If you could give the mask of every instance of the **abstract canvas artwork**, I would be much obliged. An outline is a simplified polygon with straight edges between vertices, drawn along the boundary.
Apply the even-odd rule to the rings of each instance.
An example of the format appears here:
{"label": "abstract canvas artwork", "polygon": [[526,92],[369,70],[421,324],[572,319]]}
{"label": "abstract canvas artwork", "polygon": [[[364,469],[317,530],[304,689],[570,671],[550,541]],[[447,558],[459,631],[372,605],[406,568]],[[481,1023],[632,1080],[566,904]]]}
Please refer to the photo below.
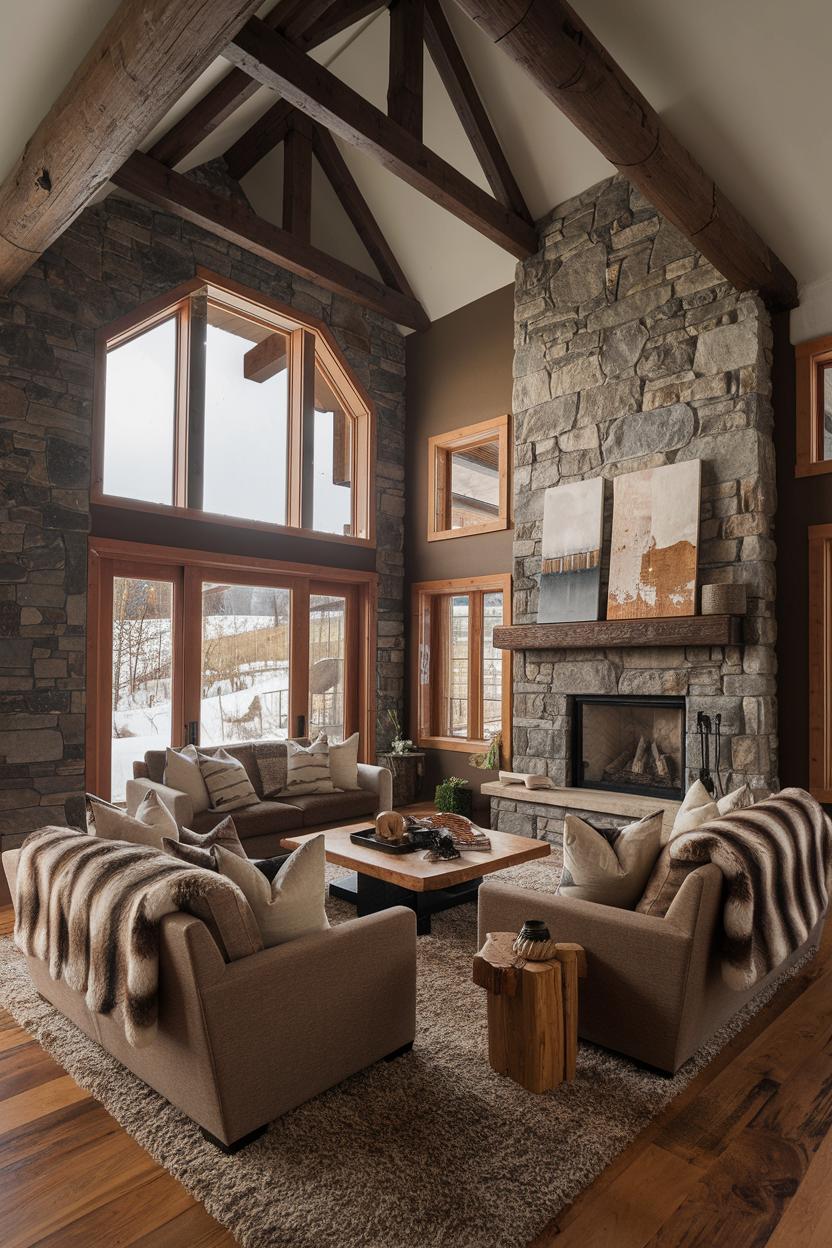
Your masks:
{"label": "abstract canvas artwork", "polygon": [[541,573],[537,622],[546,623],[594,620],[598,618],[603,524],[604,481],[601,477],[546,489],[544,504]]}
{"label": "abstract canvas artwork", "polygon": [[692,460],[626,474],[615,478],[612,538],[607,614],[608,619],[684,616],[695,614],[701,461]]}

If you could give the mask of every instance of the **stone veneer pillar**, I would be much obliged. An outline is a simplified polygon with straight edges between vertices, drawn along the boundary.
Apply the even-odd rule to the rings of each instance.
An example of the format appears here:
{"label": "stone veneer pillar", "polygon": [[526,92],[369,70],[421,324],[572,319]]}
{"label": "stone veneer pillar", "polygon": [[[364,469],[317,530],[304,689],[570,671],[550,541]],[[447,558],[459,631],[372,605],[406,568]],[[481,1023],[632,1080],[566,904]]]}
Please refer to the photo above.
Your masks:
{"label": "stone veneer pillar", "polygon": [[[562,205],[541,222],[541,251],[518,266],[515,297],[514,470],[514,622],[536,621],[544,492],[548,486],[698,458],[703,461],[698,582],[741,581],[748,589],[744,646],[524,652],[514,656],[514,768],[548,774],[559,785],[571,782],[571,695],[586,693],[687,695],[687,770],[691,779],[700,766],[696,712],[721,713],[725,747],[723,775],[727,788],[748,781],[757,792],[777,787],[773,518],[776,505],[771,396],[772,336],[767,312],[757,295],[739,293],[624,179],[617,175]],[[499,826],[521,831],[515,804],[497,802]],[[612,497],[608,486],[602,593],[605,602]],[[553,830],[542,807],[530,830],[545,834]]]}

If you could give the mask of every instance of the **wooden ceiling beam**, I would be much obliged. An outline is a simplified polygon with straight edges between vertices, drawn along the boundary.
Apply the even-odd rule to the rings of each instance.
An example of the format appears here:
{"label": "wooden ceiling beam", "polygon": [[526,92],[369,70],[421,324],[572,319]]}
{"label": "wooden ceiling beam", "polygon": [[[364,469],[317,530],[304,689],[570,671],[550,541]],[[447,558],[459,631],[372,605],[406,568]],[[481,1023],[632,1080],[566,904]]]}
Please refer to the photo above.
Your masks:
{"label": "wooden ceiling beam", "polygon": [[398,176],[520,259],[537,251],[537,236],[533,227],[497,201],[322,66],[294,47],[289,41],[254,17],[238,33],[224,53],[236,66],[274,90],[300,110],[371,156]]}
{"label": "wooden ceiling beam", "polygon": [[561,0],[456,0],[465,13],[526,72],[573,123],[631,183],[637,186],[663,215],[685,234],[722,274],[740,290],[757,289],[771,307],[790,308],[798,303],[796,279],[671,131],[641,93],[568,4]]}
{"label": "wooden ceiling beam", "polygon": [[257,9],[257,0],[214,0],[207,21],[204,0],[123,0],[60,95],[34,132],[0,188],[0,288],[12,287],[51,243],[67,228],[122,162],[220,52],[241,23]]}
{"label": "wooden ceiling beam", "polygon": [[286,138],[293,116],[297,115],[295,108],[284,100],[278,100],[225,152],[224,158],[233,177],[239,181],[276,146]]}
{"label": "wooden ceiling beam", "polygon": [[418,302],[388,287],[257,216],[243,203],[217,194],[137,151],[112,175],[112,181],[122,189],[301,276],[379,313],[396,323],[415,329],[425,329],[430,322]]}
{"label": "wooden ceiling beam", "polygon": [[320,165],[337,195],[353,226],[385,283],[404,294],[416,299],[409,283],[336,143],[330,132],[316,122],[312,122],[313,130],[313,150]]}
{"label": "wooden ceiling beam", "polygon": [[283,199],[283,228],[308,244],[311,238],[312,148],[310,137],[300,128],[291,126],[284,141]]}
{"label": "wooden ceiling beam", "polygon": [[[225,120],[260,89],[261,84],[246,73],[233,69],[188,110],[186,114],[149,149],[149,155],[172,168],[183,160]],[[336,0],[336,4],[328,4],[309,26],[303,19],[308,0],[281,0],[263,20],[273,28],[283,30],[287,27],[301,32],[293,37],[300,47],[310,50],[347,27],[381,7],[378,0]],[[317,12],[319,5],[313,4],[311,8]]]}
{"label": "wooden ceiling beam", "polygon": [[429,53],[496,198],[523,219],[531,222],[532,218],[487,113],[441,5],[440,0],[425,0],[425,39]]}
{"label": "wooden ceiling beam", "polygon": [[390,7],[389,74],[387,96],[388,116],[421,141],[423,128],[424,0],[394,0]]}

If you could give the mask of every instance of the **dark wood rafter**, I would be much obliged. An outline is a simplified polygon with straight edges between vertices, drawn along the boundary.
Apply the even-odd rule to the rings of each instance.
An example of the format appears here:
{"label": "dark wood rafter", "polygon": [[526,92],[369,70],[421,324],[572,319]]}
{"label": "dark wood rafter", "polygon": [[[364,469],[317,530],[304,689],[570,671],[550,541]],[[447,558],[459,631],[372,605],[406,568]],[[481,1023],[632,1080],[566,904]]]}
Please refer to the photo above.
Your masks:
{"label": "dark wood rafter", "polygon": [[[756,289],[772,307],[791,308],[798,303],[796,279],[670,130],[641,93],[568,4],[561,0],[529,4],[527,0],[456,0],[469,17],[522,68],[590,141],[740,290]],[[248,40],[248,26],[241,35]]]}
{"label": "dark wood rafter", "polygon": [[329,131],[316,122],[312,122],[313,148],[317,160],[337,195],[353,226],[385,283],[411,297],[415,296],[408,281],[336,143]]}
{"label": "dark wood rafter", "polygon": [[[240,69],[233,69],[205,94],[148,152],[152,157],[171,167],[179,163],[235,111],[260,89],[261,84]],[[339,0],[326,6],[310,25],[305,20],[306,0],[281,0],[263,20],[268,25],[283,32],[307,52],[383,6],[377,1]],[[317,10],[320,6],[313,4],[311,8]]]}
{"label": "dark wood rafter", "polygon": [[204,0],[123,0],[70,80],[26,144],[0,188],[0,288],[9,289],[81,212],[90,199],[221,51],[240,24],[257,9],[257,0],[216,0],[206,21]]}
{"label": "dark wood rafter", "polygon": [[422,139],[423,117],[424,12],[423,0],[393,0],[390,11],[389,73],[387,99],[389,117],[418,139]]}
{"label": "dark wood rafter", "polygon": [[311,238],[312,149],[312,144],[309,136],[302,127],[291,126],[284,141],[283,203],[283,228],[308,244]]}
{"label": "dark wood rafter", "polygon": [[286,230],[277,227],[257,216],[246,205],[215,193],[139,152],[133,154],[111,178],[117,186],[272,262],[376,311],[397,323],[416,329],[426,328],[429,320],[418,302],[330,256]]}
{"label": "dark wood rafter", "polygon": [[251,126],[229,147],[224,156],[230,173],[239,181],[275,147],[285,139],[296,111],[286,100],[278,100]]}
{"label": "dark wood rafter", "polygon": [[258,19],[251,19],[226,49],[228,59],[339,136],[376,158],[388,169],[518,258],[526,257],[538,250],[535,228],[477,186],[389,117]]}
{"label": "dark wood rafter", "polygon": [[440,0],[424,0],[425,17],[424,34],[428,51],[496,198],[523,219],[531,222],[532,218],[487,113],[441,5]]}

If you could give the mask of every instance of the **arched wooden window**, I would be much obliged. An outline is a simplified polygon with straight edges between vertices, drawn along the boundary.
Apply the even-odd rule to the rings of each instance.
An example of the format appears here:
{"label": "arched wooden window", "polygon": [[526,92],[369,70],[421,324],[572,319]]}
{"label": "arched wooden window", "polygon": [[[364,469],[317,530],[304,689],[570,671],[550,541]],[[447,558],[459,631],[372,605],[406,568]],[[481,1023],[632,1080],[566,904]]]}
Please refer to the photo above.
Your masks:
{"label": "arched wooden window", "polygon": [[222,278],[200,271],[196,278],[99,331],[92,500],[98,503],[271,528],[365,545],[373,544],[373,407],[326,327],[316,320]]}

